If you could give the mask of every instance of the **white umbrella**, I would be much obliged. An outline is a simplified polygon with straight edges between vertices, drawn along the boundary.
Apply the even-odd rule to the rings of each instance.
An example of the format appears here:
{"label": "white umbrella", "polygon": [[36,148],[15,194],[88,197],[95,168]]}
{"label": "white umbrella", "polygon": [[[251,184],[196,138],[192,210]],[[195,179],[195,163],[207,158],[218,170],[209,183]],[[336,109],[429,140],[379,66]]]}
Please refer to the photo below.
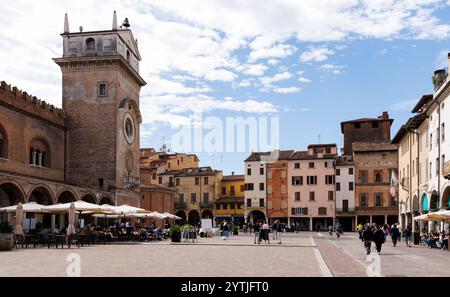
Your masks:
{"label": "white umbrella", "polygon": [[75,225],[74,227],[75,221],[75,204],[73,201],[70,205],[68,217],[69,223],[67,230],[67,235],[69,236],[73,234],[76,234]]}
{"label": "white umbrella", "polygon": [[[43,212],[42,208],[46,206],[34,202],[31,202],[22,204],[23,212],[26,213],[39,213]],[[15,206],[11,206],[0,208],[0,211],[8,212],[13,213],[11,212],[16,212],[18,205],[13,205]]]}
{"label": "white umbrella", "polygon": [[142,213],[130,214],[131,217],[143,219],[151,218],[158,219],[164,219],[163,215],[159,213],[155,212],[150,212],[152,213]]}
{"label": "white umbrella", "polygon": [[179,220],[183,218],[180,217],[166,212],[162,214],[164,217],[165,218],[173,219],[174,220]]}
{"label": "white umbrella", "polygon": [[17,204],[16,215],[16,222],[15,229],[14,233],[17,235],[24,235],[23,226],[22,227],[23,221],[23,213],[24,215],[22,204],[20,201],[18,205]]}
{"label": "white umbrella", "polygon": [[113,219],[117,219],[121,217],[120,215],[116,214],[93,214],[92,217],[103,218]]}
{"label": "white umbrella", "polygon": [[42,209],[49,212],[54,212],[58,213],[63,212],[68,212],[71,207],[72,203],[74,205],[75,211],[81,211],[79,212],[88,211],[92,211],[97,210],[102,208],[99,205],[91,203],[90,203],[80,200],[74,202],[61,204],[57,204],[43,207]]}
{"label": "white umbrella", "polygon": [[115,213],[118,214],[124,215],[128,214],[141,213],[145,213],[149,212],[144,209],[127,205],[120,205],[122,206],[117,206],[115,209]]}

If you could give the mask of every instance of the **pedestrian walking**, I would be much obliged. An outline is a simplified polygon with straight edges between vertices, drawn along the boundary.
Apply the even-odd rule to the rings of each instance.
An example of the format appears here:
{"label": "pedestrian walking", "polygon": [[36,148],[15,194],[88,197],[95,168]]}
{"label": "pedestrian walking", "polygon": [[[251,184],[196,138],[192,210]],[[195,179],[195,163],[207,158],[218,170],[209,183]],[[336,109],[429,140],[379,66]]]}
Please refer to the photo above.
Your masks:
{"label": "pedestrian walking", "polygon": [[278,221],[275,221],[272,227],[273,235],[273,240],[278,239],[278,223],[279,225]]}
{"label": "pedestrian walking", "polygon": [[357,232],[358,230],[359,238],[362,242],[363,240],[362,235],[364,231],[364,226],[360,223],[356,228]]}
{"label": "pedestrian walking", "polygon": [[254,235],[254,244],[260,244],[260,227],[259,222],[257,222],[253,225]]}
{"label": "pedestrian walking", "polygon": [[262,226],[263,233],[261,234],[263,234],[263,238],[261,238],[265,241],[263,242],[270,244],[269,232],[270,228],[268,223],[266,222],[268,221],[264,221],[264,224]]}
{"label": "pedestrian walking", "polygon": [[374,240],[376,247],[378,255],[380,255],[382,247],[382,245],[385,241],[385,234],[383,230],[378,226],[377,225],[374,231]]}
{"label": "pedestrian walking", "polygon": [[400,233],[397,227],[397,223],[396,225],[395,223],[391,229],[390,233],[393,244],[393,247],[396,247],[397,241],[400,236]]}
{"label": "pedestrian walking", "polygon": [[362,235],[362,237],[367,254],[368,256],[371,252],[371,244],[374,238],[374,234],[369,225],[366,225]]}
{"label": "pedestrian walking", "polygon": [[279,241],[278,244],[281,244],[282,243],[281,240],[282,233],[284,229],[282,224],[278,223],[277,228],[277,233]]}
{"label": "pedestrian walking", "polygon": [[406,245],[409,247],[411,247],[412,236],[412,232],[411,225],[407,225],[406,229],[404,230],[404,234]]}
{"label": "pedestrian walking", "polygon": [[327,227],[329,228],[328,229],[329,237],[332,237],[333,235],[333,226],[331,225]]}

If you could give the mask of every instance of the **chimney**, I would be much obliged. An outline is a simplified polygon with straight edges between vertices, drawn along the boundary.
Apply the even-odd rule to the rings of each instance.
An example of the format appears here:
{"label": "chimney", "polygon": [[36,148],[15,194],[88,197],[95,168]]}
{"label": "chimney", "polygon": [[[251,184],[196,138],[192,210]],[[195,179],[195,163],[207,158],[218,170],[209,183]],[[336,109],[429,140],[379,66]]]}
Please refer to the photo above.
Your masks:
{"label": "chimney", "polygon": [[389,115],[387,111],[384,111],[382,114],[381,119],[383,119],[384,120],[389,119]]}
{"label": "chimney", "polygon": [[236,175],[235,174],[234,170],[232,173],[232,176]]}
{"label": "chimney", "polygon": [[112,30],[116,30],[118,29],[117,20],[117,15],[115,10],[114,9],[113,17],[113,21]]}

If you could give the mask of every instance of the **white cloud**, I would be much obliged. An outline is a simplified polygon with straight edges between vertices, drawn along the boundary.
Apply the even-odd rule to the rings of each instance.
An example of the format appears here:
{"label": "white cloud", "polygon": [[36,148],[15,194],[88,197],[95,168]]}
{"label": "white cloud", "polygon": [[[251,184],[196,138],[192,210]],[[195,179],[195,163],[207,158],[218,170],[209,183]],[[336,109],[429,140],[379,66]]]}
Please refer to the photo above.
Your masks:
{"label": "white cloud", "polygon": [[297,80],[300,82],[306,83],[310,83],[313,82],[309,79],[302,77],[301,77]]}
{"label": "white cloud", "polygon": [[242,80],[238,85],[238,87],[248,87],[252,86],[252,84],[250,80]]}
{"label": "white cloud", "polygon": [[262,64],[246,64],[239,68],[243,68],[243,73],[248,75],[259,76],[263,75],[268,68],[268,67]]}
{"label": "white cloud", "polygon": [[284,88],[275,88],[273,91],[276,93],[285,94],[296,93],[301,91],[301,88],[297,87],[286,87]]}
{"label": "white cloud", "polygon": [[284,80],[290,79],[292,76],[289,72],[285,71],[285,72],[278,73],[276,74],[272,77],[267,76],[263,77],[260,78],[260,82],[264,85],[270,85],[275,82],[278,82]]}
{"label": "white cloud", "polygon": [[269,48],[263,48],[252,51],[249,56],[249,62],[253,62],[259,60],[259,59],[274,58],[284,58],[293,54],[297,49],[297,48],[291,45],[287,44],[278,44],[274,46]]}
{"label": "white cloud", "polygon": [[275,59],[270,59],[267,61],[268,65],[273,66],[275,66],[279,64],[280,62],[279,60]]}
{"label": "white cloud", "polygon": [[319,67],[324,70],[332,72],[334,74],[339,74],[341,73],[343,68],[345,68],[345,66],[340,65],[328,64],[324,64]]}
{"label": "white cloud", "polygon": [[313,61],[318,62],[320,62],[328,59],[328,56],[333,55],[334,53],[335,52],[325,47],[320,47],[318,48],[312,48],[308,51],[305,52],[300,55],[300,61],[305,62]]}
{"label": "white cloud", "polygon": [[217,69],[219,70],[213,70],[207,73],[205,77],[206,80],[213,81],[223,81],[227,82],[232,81],[238,76],[232,72],[227,70],[221,69]]}
{"label": "white cloud", "polygon": [[303,112],[307,112],[313,110],[310,108],[302,108],[301,111]]}

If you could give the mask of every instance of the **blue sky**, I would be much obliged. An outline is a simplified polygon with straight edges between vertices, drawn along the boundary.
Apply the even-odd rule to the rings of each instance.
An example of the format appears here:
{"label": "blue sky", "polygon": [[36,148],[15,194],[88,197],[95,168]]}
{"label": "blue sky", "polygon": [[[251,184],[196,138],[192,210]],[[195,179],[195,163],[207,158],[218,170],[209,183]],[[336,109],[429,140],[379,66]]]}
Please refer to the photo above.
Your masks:
{"label": "blue sky", "polygon": [[[140,101],[144,122],[141,128],[141,147],[160,147],[164,141],[170,148],[172,136],[192,123],[193,112],[201,110],[204,117],[213,116],[224,121],[226,117],[260,118],[278,116],[280,125],[279,145],[281,149],[304,150],[309,143],[317,143],[319,133],[321,143],[335,143],[341,146],[340,121],[363,117],[376,117],[386,110],[394,120],[392,136],[409,116],[412,107],[422,94],[433,92],[431,77],[434,70],[447,66],[447,53],[450,49],[450,5],[445,0],[373,1],[340,0],[336,1],[132,1],[32,1],[17,0],[0,10],[0,78],[57,106],[61,106],[61,76],[58,68],[51,59],[62,54],[63,13],[68,12],[72,32],[83,24],[85,31],[111,28],[112,10],[117,9],[119,21],[128,16],[134,35],[138,39],[142,57],[141,74],[149,85],[142,89]],[[252,150],[248,147],[245,153],[219,151],[198,153],[202,165],[210,165],[225,172],[243,172],[243,161]]]}

